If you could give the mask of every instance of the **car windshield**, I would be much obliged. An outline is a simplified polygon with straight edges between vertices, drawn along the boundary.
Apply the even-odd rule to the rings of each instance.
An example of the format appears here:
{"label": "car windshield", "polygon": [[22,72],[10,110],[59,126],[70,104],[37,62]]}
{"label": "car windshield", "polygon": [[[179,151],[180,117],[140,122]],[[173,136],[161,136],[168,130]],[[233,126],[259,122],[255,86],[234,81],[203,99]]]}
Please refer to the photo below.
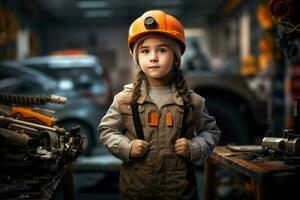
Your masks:
{"label": "car windshield", "polygon": [[39,69],[40,70],[47,74],[51,77],[55,79],[59,83],[59,87],[62,89],[74,89],[74,88],[78,89],[82,87],[83,86],[88,86],[99,79],[100,78],[98,73],[93,69],[95,68],[79,67],[73,68],[69,67],[63,68],[53,68],[37,66],[32,65],[30,67]]}
{"label": "car windshield", "polygon": [[99,78],[99,74],[95,72],[96,71],[92,68],[83,67],[69,68],[71,67],[63,68],[53,68],[45,67],[34,65],[30,65],[29,67],[37,69],[47,74],[58,81],[64,79],[71,79],[77,82],[79,81],[79,82],[88,77],[93,79],[94,80],[98,78]]}
{"label": "car windshield", "polygon": [[23,64],[31,68],[36,69],[43,72],[57,81],[60,88],[66,90],[79,89],[85,87],[90,87],[94,82],[98,82],[103,72],[103,69],[99,63],[98,59],[92,56],[48,56],[42,57],[30,58],[23,61]]}

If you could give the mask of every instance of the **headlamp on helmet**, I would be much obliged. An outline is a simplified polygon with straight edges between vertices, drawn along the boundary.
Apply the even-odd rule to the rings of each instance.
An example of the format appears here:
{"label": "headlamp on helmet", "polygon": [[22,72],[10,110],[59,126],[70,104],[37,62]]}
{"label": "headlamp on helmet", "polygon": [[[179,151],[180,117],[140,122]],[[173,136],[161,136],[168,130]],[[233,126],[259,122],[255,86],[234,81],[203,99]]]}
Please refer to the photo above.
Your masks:
{"label": "headlamp on helmet", "polygon": [[182,24],[174,17],[160,10],[152,10],[147,12],[146,12],[132,23],[129,29],[128,40],[128,44],[131,54],[133,51],[134,45],[138,38],[147,34],[152,33],[160,33],[168,36],[175,40],[179,45],[181,52],[181,54],[183,54],[185,50],[185,39],[184,30]]}

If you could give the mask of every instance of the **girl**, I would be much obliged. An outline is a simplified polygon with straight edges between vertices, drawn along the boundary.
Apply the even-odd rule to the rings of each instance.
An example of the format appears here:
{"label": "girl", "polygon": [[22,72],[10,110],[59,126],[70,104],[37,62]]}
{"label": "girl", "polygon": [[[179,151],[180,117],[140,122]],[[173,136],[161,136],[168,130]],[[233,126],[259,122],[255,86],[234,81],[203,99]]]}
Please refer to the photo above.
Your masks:
{"label": "girl", "polygon": [[98,130],[102,144],[114,155],[123,161],[120,174],[120,199],[136,199],[140,200],[149,199],[196,199],[196,183],[194,178],[192,161],[206,157],[211,154],[212,150],[219,140],[220,132],[213,117],[209,116],[205,107],[205,100],[200,96],[189,90],[180,68],[181,57],[185,50],[185,39],[183,27],[177,19],[159,10],[153,10],[145,13],[133,22],[129,30],[128,45],[138,69],[137,75],[133,84],[126,85],[123,91],[116,95],[111,106],[99,125]]}

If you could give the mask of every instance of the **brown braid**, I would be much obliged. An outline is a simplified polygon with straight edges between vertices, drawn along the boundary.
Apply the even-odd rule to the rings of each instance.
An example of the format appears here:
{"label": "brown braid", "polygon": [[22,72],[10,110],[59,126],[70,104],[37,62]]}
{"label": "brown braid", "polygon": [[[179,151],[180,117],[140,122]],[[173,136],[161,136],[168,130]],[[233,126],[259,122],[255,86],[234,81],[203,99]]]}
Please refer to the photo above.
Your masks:
{"label": "brown braid", "polygon": [[173,79],[175,83],[177,89],[180,96],[182,96],[183,100],[188,103],[192,101],[188,85],[187,84],[182,72],[179,68],[180,67],[174,67]]}
{"label": "brown braid", "polygon": [[[192,109],[191,114],[193,110],[192,98],[190,93],[189,88],[187,84],[184,76],[182,70],[180,70],[178,66],[174,66],[173,79],[174,82],[176,87],[179,94],[187,104],[187,106],[191,106]],[[191,126],[195,123],[194,122],[193,116],[187,123]]]}
{"label": "brown braid", "polygon": [[144,76],[144,72],[139,68],[138,67],[138,71],[136,76],[133,82],[133,86],[132,99],[132,103],[136,103],[141,94],[141,92],[140,88],[145,75]]}

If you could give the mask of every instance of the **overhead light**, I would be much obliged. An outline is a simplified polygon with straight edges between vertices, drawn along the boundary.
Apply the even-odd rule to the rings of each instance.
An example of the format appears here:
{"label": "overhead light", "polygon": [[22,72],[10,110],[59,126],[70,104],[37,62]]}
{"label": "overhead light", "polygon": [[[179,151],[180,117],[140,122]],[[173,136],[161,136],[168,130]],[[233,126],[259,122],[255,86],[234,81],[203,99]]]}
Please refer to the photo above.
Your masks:
{"label": "overhead light", "polygon": [[104,17],[109,17],[113,16],[113,11],[111,10],[86,10],[88,11],[84,11],[84,16],[88,18]]}
{"label": "overhead light", "polygon": [[106,1],[78,1],[77,3],[77,7],[83,9],[98,8],[104,8],[108,7],[108,2]]}

